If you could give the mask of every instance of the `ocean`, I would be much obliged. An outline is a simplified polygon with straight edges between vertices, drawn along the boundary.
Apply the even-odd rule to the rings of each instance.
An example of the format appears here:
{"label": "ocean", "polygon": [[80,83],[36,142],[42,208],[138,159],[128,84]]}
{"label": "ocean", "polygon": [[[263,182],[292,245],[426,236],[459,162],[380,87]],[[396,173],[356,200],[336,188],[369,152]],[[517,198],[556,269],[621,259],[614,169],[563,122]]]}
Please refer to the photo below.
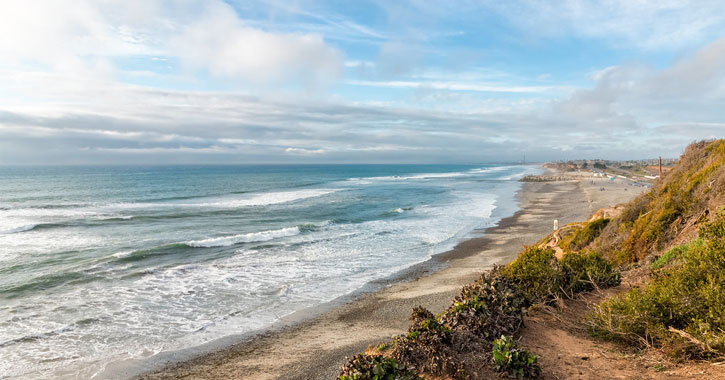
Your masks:
{"label": "ocean", "polygon": [[256,166],[0,167],[0,379],[98,379],[109,364],[151,358],[158,354],[190,348],[229,336],[261,331],[285,316],[330,302],[447,250],[518,210],[516,195],[522,176],[540,172],[536,166],[506,165],[262,165]]}

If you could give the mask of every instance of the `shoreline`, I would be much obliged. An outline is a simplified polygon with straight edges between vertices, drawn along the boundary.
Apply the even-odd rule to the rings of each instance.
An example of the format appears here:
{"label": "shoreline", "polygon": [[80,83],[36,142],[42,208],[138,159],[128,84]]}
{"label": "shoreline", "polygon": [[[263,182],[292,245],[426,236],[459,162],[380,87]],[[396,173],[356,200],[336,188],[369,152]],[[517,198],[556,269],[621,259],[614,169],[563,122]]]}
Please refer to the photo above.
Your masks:
{"label": "shoreline", "polygon": [[[233,337],[227,340],[231,344],[221,344],[193,355],[180,356],[172,353],[165,358],[159,357],[153,368],[136,368],[133,374],[114,371],[119,378],[148,379],[216,379],[220,378],[251,379],[308,379],[335,378],[347,357],[363,351],[370,345],[379,343],[405,331],[410,311],[413,307],[421,305],[436,313],[444,310],[462,286],[476,279],[480,273],[496,264],[505,264],[514,258],[524,244],[533,244],[551,231],[554,219],[558,219],[561,225],[586,219],[597,209],[626,201],[639,192],[627,190],[628,181],[609,182],[590,178],[577,180],[536,183],[523,183],[516,195],[519,208],[513,215],[500,219],[497,225],[485,229],[483,236],[465,239],[450,250],[436,255],[383,280],[376,281],[355,294],[327,303],[314,311],[286,317],[265,332]],[[603,185],[609,188],[606,192],[599,190]]]}

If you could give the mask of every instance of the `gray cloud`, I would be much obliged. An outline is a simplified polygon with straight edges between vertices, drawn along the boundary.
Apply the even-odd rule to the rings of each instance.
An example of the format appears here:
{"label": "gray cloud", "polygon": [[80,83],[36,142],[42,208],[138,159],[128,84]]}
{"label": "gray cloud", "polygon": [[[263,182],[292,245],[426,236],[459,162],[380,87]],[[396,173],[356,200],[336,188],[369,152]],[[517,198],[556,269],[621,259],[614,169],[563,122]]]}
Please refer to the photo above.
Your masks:
{"label": "gray cloud", "polygon": [[[249,96],[210,93],[174,92],[132,87],[114,87],[112,99],[106,99],[113,107],[102,104],[84,106],[83,111],[69,106],[62,112],[35,112],[5,111],[0,113],[0,162],[4,164],[40,163],[247,163],[312,162],[453,162],[518,161],[525,152],[529,160],[544,160],[579,157],[631,157],[634,147],[644,157],[657,154],[676,155],[689,139],[717,131],[721,124],[704,126],[701,134],[689,132],[686,140],[675,136],[665,144],[652,149],[650,140],[658,134],[640,126],[633,116],[615,113],[606,107],[620,96],[611,81],[602,77],[599,87],[575,94],[567,101],[553,106],[556,112],[540,110],[476,113],[460,113],[412,108],[386,107],[293,99],[282,101]],[[597,103],[600,99],[605,106],[592,106],[592,112],[576,112],[578,104]],[[692,125],[685,124],[655,127],[670,134]]]}

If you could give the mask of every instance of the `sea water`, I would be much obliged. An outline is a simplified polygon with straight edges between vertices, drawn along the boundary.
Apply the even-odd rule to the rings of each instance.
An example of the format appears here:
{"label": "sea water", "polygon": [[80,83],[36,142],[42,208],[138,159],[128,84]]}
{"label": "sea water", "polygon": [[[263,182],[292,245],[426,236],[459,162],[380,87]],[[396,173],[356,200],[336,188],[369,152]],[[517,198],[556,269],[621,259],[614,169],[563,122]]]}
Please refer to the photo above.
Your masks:
{"label": "sea water", "polygon": [[42,167],[0,167],[0,379],[99,379],[108,363],[152,357],[157,354],[196,346],[227,336],[259,331],[291,313],[328,302],[453,247],[457,242],[515,212],[519,177],[539,171],[534,166],[395,165],[304,165],[292,166]]}

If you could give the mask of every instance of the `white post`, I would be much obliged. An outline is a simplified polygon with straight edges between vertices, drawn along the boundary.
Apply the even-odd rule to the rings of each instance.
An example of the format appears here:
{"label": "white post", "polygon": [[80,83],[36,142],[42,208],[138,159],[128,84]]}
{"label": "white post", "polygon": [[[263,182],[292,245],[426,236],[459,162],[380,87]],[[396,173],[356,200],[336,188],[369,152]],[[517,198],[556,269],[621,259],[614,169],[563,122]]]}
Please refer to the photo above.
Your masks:
{"label": "white post", "polygon": [[558,219],[555,219],[554,222],[554,231],[558,230],[559,228],[559,224]]}

